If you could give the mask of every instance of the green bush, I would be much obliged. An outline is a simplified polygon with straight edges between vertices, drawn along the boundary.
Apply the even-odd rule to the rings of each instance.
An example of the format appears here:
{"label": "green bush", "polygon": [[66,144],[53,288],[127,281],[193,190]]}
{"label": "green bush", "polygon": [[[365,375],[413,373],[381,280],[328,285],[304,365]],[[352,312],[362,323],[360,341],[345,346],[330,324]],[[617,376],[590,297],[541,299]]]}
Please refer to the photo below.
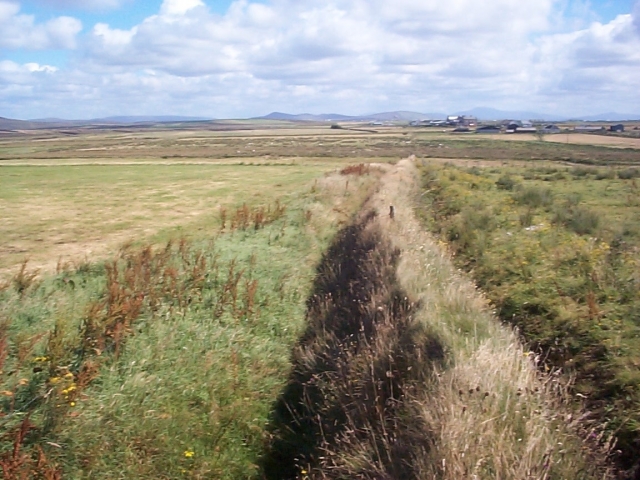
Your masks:
{"label": "green bush", "polygon": [[598,171],[595,178],[597,180],[614,179],[616,175],[615,171],[613,169],[609,168],[605,170],[598,170]]}
{"label": "green bush", "polygon": [[549,206],[553,201],[551,189],[537,186],[529,186],[518,190],[514,193],[513,197],[516,203],[534,208]]}
{"label": "green bush", "polygon": [[618,178],[621,179],[631,179],[640,177],[640,169],[636,168],[629,168],[622,170],[618,171]]}
{"label": "green bush", "polygon": [[600,223],[600,217],[598,213],[584,207],[566,208],[568,207],[560,207],[553,210],[552,223],[565,226],[568,229],[580,235],[593,234],[597,229]]}
{"label": "green bush", "polygon": [[586,167],[578,166],[580,167],[576,167],[571,170],[571,174],[575,177],[585,177],[592,173],[593,173],[593,169]]}
{"label": "green bush", "polygon": [[496,181],[496,185],[498,189],[502,190],[506,190],[510,191],[514,189],[517,184],[516,180],[515,180],[509,175],[503,175]]}

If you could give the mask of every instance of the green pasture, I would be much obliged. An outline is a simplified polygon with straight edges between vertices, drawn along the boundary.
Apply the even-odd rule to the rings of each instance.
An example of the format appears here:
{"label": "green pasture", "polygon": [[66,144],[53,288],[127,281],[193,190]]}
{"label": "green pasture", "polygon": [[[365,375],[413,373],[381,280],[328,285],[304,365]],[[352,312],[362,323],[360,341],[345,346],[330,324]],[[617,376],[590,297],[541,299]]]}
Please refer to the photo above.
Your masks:
{"label": "green pasture", "polygon": [[104,254],[115,249],[124,242],[154,238],[159,235],[164,239],[176,234],[210,235],[216,231],[221,206],[269,204],[299,192],[312,179],[331,169],[333,165],[314,162],[306,165],[220,165],[212,164],[184,165],[146,164],[142,165],[20,166],[0,166],[0,236],[3,240],[0,250],[0,271],[15,271],[16,266],[27,257],[33,266],[52,268],[61,256],[65,262],[83,260],[86,255]]}

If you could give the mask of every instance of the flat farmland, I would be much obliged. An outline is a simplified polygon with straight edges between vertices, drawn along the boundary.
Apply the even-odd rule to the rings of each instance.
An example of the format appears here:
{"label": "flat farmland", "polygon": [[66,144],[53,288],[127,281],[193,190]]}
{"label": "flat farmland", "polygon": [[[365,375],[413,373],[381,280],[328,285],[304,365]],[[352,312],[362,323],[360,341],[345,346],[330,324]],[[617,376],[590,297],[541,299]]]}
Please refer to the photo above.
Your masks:
{"label": "flat farmland", "polygon": [[[127,129],[88,131],[34,131],[0,137],[0,234],[0,276],[4,276],[27,258],[31,266],[51,271],[59,261],[78,261],[112,251],[125,242],[169,235],[173,232],[195,234],[215,228],[221,207],[245,203],[256,204],[273,202],[278,196],[287,195],[326,172],[350,162],[390,162],[414,154],[419,157],[456,162],[557,161],[603,165],[632,165],[639,161],[640,150],[593,145],[560,144],[504,135],[489,138],[404,128],[354,128],[332,129],[315,125],[306,127],[251,125],[238,122],[234,130],[221,131],[182,129]],[[593,135],[569,135],[572,141],[608,141],[612,139]],[[639,140],[611,138],[632,146]],[[503,141],[515,138],[523,141]]]}
{"label": "flat farmland", "polygon": [[276,199],[293,193],[332,166],[326,164],[254,166],[202,164],[180,165],[146,163],[139,165],[52,165],[44,167],[18,166],[0,168],[0,208],[3,212],[0,222],[0,270],[11,269],[28,257],[32,266],[51,270],[58,261],[79,261],[88,257],[101,256],[126,242],[150,238],[158,235],[212,233],[219,229],[220,208],[245,202],[251,205],[273,203]]}

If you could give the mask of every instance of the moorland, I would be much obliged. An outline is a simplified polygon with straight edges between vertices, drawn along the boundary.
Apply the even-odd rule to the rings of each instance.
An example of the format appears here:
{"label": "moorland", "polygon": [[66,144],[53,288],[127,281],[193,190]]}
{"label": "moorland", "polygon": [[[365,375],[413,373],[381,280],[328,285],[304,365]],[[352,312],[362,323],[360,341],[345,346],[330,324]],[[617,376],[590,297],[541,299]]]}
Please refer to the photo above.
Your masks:
{"label": "moorland", "polygon": [[640,437],[640,358],[638,350],[640,291],[640,144],[638,139],[573,133],[547,137],[455,135],[448,131],[346,124],[337,129],[321,123],[229,121],[96,129],[61,129],[3,132],[0,137],[0,459],[4,478],[561,478],[635,478]]}

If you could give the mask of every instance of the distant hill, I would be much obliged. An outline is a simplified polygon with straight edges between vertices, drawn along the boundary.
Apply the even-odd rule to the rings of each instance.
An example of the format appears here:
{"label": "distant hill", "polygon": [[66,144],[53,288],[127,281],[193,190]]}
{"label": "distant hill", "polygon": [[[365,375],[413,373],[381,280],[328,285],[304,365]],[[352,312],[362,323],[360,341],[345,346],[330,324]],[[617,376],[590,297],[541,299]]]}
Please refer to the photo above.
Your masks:
{"label": "distant hill", "polygon": [[110,117],[82,120],[71,120],[56,118],[47,118],[28,120],[27,121],[0,117],[0,130],[22,130],[45,129],[60,128],[83,127],[107,125],[123,125],[141,123],[162,123],[181,122],[208,121],[212,120],[211,118],[182,116],[115,116]]}
{"label": "distant hill", "polygon": [[599,114],[581,117],[578,118],[585,121],[617,121],[636,120],[640,120],[640,114],[624,114],[613,112]]}
{"label": "distant hill", "polygon": [[262,117],[256,117],[259,119],[292,121],[335,121],[339,120],[346,121],[353,119],[354,117],[338,114],[317,114],[319,115],[305,113],[301,114],[290,114],[279,112],[273,112]]}
{"label": "distant hill", "polygon": [[31,122],[81,125],[101,123],[105,123],[126,124],[130,123],[157,122],[178,122],[201,121],[213,120],[211,118],[186,116],[111,116],[84,120],[71,120],[56,118],[47,118],[30,120]]}
{"label": "distant hill", "polygon": [[433,114],[427,114],[409,111],[395,111],[391,112],[386,112],[355,116],[350,116],[338,114],[290,114],[279,112],[273,112],[262,117],[257,117],[260,119],[293,121],[319,121],[323,122],[330,121],[380,121],[384,122],[393,121],[409,121],[438,118],[444,118],[447,116],[439,113]]}
{"label": "distant hill", "polygon": [[0,130],[24,130],[42,128],[42,123],[30,121],[25,121],[21,120],[11,119],[0,117]]}

